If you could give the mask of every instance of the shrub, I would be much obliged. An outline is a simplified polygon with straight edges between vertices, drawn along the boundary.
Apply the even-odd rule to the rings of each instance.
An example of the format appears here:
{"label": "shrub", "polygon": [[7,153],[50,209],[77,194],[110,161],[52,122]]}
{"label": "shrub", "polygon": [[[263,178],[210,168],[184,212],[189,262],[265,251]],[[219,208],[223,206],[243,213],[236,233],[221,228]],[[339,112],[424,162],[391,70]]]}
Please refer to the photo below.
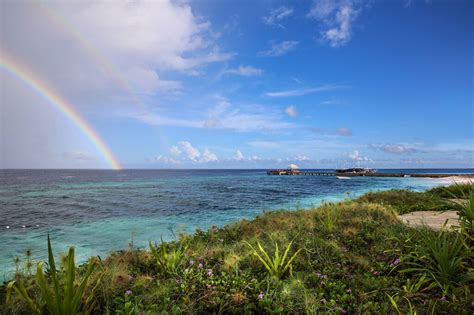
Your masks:
{"label": "shrub", "polygon": [[176,273],[178,269],[181,265],[185,257],[185,253],[187,249],[187,245],[182,240],[176,248],[169,250],[167,249],[167,245],[162,239],[159,249],[156,245],[154,246],[150,241],[149,244],[150,250],[154,258],[156,263],[161,270],[162,271],[169,274]]}
{"label": "shrub", "polygon": [[260,242],[257,241],[258,250],[253,247],[249,242],[243,241],[252,249],[252,254],[258,258],[262,263],[265,267],[270,275],[277,279],[281,279],[288,270],[292,276],[292,263],[302,248],[298,249],[291,257],[288,257],[288,254],[292,245],[293,241],[288,244],[284,253],[283,256],[280,256],[278,244],[275,240],[274,242],[275,246],[275,251],[273,257],[270,257],[263,247],[261,246]]}
{"label": "shrub", "polygon": [[41,301],[44,301],[49,314],[55,315],[68,314],[77,314],[81,311],[86,314],[90,314],[94,306],[93,295],[100,283],[100,278],[97,280],[89,294],[85,294],[88,281],[96,266],[96,259],[94,256],[87,265],[87,270],[78,286],[75,282],[76,278],[75,253],[73,246],[70,248],[68,253],[64,260],[65,269],[64,272],[64,277],[61,282],[60,273],[56,269],[52,248],[49,235],[48,236],[48,249],[49,277],[51,278],[52,286],[49,282],[43,270],[43,262],[38,263],[37,268],[36,281],[41,293],[42,299],[38,301],[30,296],[26,287],[20,281],[11,281],[7,286],[7,301],[9,301],[12,290],[16,291],[26,303],[33,313],[40,314],[42,313],[43,306]]}

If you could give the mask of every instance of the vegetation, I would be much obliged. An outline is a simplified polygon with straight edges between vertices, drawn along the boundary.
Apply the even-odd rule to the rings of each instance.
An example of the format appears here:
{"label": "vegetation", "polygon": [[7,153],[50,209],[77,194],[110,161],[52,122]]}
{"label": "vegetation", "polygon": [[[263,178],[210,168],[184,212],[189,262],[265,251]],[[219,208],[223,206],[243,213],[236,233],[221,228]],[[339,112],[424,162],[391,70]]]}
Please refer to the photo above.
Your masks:
{"label": "vegetation", "polygon": [[76,270],[73,247],[69,248],[69,253],[65,256],[63,261],[64,269],[63,276],[59,277],[52,251],[51,242],[48,234],[48,277],[44,274],[43,262],[39,262],[37,265],[36,281],[28,281],[28,279],[24,282],[31,287],[35,287],[40,292],[41,298],[35,296],[31,297],[20,278],[8,283],[7,290],[6,302],[10,303],[11,291],[16,291],[34,314],[41,314],[45,313],[45,308],[51,315],[72,314],[77,314],[81,311],[86,314],[90,314],[94,307],[93,297],[96,289],[100,283],[99,278],[94,283],[90,283],[92,289],[86,297],[86,287],[90,277],[96,266],[96,259],[94,256],[87,265],[86,271],[79,284],[75,282]]}
{"label": "vegetation", "polygon": [[[455,193],[456,198],[442,190],[433,190],[422,193],[399,191],[371,193],[356,200],[323,205],[314,209],[289,212],[276,212],[266,213],[251,221],[244,220],[221,228],[213,228],[206,232],[198,230],[194,235],[181,235],[178,241],[153,246],[150,242],[150,250],[131,248],[113,253],[103,261],[92,260],[78,268],[74,268],[74,251],[70,250],[60,270],[55,269],[51,254],[48,273],[43,274],[43,267],[39,268],[36,277],[20,270],[15,281],[0,288],[0,314],[38,313],[55,314],[54,305],[63,305],[72,298],[76,301],[68,314],[92,312],[102,314],[262,313],[407,314],[470,314],[474,311],[472,231],[473,186],[469,185],[460,189],[451,187],[448,191]],[[407,227],[398,220],[396,214],[412,209],[424,209],[456,209],[460,215],[460,230],[440,231]],[[55,303],[50,309],[45,292],[54,292]],[[282,256],[278,245],[285,249]],[[41,286],[38,276],[44,278]],[[49,291],[42,291],[45,285]],[[7,290],[11,296],[7,299]]]}

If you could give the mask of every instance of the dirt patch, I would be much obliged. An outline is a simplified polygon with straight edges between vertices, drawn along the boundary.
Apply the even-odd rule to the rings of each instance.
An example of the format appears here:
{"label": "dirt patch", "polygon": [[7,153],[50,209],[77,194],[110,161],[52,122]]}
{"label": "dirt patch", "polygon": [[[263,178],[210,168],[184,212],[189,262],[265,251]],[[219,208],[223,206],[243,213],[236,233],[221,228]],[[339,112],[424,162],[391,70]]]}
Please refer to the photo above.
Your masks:
{"label": "dirt patch", "polygon": [[399,219],[406,224],[412,226],[420,226],[425,225],[433,229],[437,230],[442,229],[447,219],[448,221],[445,227],[449,228],[454,225],[454,226],[458,225],[458,216],[455,211],[446,211],[442,212],[436,211],[417,211],[398,216]]}

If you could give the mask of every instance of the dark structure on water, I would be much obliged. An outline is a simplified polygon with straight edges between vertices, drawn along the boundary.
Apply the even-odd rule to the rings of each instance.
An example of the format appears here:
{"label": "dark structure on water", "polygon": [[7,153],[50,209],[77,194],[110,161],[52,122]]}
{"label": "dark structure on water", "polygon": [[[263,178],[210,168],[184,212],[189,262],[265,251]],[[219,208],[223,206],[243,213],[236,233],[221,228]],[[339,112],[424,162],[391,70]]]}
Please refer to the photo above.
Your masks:
{"label": "dark structure on water", "polygon": [[474,174],[460,174],[438,173],[384,173],[378,172],[374,169],[362,168],[349,168],[347,169],[337,169],[334,171],[309,171],[293,169],[275,169],[267,171],[267,175],[278,175],[301,176],[325,176],[348,177],[366,176],[369,177],[418,177],[433,178],[456,177],[460,176],[465,177],[474,178]]}

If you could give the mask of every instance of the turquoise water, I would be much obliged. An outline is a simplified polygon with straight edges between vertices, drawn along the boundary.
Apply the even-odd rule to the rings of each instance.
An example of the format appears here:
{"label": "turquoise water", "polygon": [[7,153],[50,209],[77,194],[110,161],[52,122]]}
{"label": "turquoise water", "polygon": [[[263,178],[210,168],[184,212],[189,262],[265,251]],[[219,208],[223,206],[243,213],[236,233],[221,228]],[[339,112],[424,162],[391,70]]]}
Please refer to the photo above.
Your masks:
{"label": "turquoise water", "polygon": [[360,177],[342,180],[332,177],[302,176],[267,176],[264,170],[126,170],[122,171],[88,170],[2,170],[1,174],[0,199],[2,206],[0,210],[0,242],[1,246],[0,267],[0,277],[10,278],[15,268],[14,257],[24,257],[25,250],[32,249],[35,261],[46,257],[46,234],[51,233],[54,249],[58,252],[65,252],[70,245],[76,246],[77,261],[81,262],[92,255],[106,256],[111,250],[127,248],[130,241],[137,247],[145,247],[149,240],[170,239],[181,231],[192,233],[198,228],[204,230],[214,225],[220,226],[245,218],[253,218],[264,210],[307,208],[318,205],[323,201],[336,201],[346,198],[348,192],[352,198],[367,192],[395,188],[422,190],[450,182],[433,179]]}

